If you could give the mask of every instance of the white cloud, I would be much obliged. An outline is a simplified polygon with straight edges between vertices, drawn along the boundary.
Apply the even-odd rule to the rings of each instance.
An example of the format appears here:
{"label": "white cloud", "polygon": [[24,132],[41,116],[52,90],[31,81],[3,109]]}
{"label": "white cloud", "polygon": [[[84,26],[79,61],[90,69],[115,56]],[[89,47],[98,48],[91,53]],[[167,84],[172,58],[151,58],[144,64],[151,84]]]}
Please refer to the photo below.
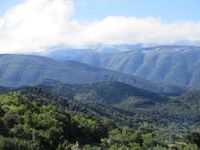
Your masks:
{"label": "white cloud", "polygon": [[72,20],[74,9],[72,0],[25,0],[24,2],[8,10],[0,19],[0,53],[30,52],[31,51],[40,51],[48,47],[62,44],[73,47],[82,46],[87,46],[94,43],[111,44],[135,44],[140,43],[149,44],[153,43],[160,44],[173,44],[180,41],[185,41],[193,43],[196,42],[200,42],[200,23],[184,22],[167,24],[156,18],[141,18],[117,16],[111,16],[102,20],[98,20],[85,23],[81,23],[77,20]]}
{"label": "white cloud", "polygon": [[76,27],[76,22],[71,20],[70,18],[73,13],[73,4],[71,1],[57,0],[26,0],[24,3],[20,4],[13,8],[7,11],[4,16],[0,18],[0,48],[1,52],[6,52],[32,50],[45,48],[45,47],[58,44],[63,42],[64,38],[74,30],[73,28]]}
{"label": "white cloud", "polygon": [[112,44],[135,43],[143,43],[150,44],[148,43],[167,44],[171,44],[175,43],[179,41],[200,41],[200,23],[191,23],[187,22],[167,24],[163,23],[158,19],[152,18],[144,18],[140,19],[132,17],[107,17],[105,19],[91,23],[87,26],[87,30],[85,31],[86,37],[91,37],[90,41],[94,40],[95,41],[104,43],[108,44]]}

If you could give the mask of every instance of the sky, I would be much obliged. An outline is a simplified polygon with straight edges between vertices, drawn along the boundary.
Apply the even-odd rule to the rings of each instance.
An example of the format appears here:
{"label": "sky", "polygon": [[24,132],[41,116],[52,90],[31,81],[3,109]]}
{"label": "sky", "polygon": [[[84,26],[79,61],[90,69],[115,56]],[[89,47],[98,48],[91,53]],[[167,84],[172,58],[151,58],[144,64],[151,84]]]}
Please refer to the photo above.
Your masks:
{"label": "sky", "polygon": [[31,51],[35,52],[39,51],[43,51],[50,47],[58,45],[65,45],[68,47],[86,47],[95,44],[105,44],[109,45],[128,44],[143,44],[168,45],[180,43],[194,45],[198,45],[200,42],[200,12],[199,8],[200,4],[200,0],[0,0],[0,53],[4,53],[27,52]]}
{"label": "sky", "polygon": [[185,21],[199,21],[200,19],[199,11],[200,1],[198,0],[75,0],[75,18],[80,19],[102,19],[107,16],[125,16],[144,17],[153,16],[151,17],[161,18],[164,22]]}
{"label": "sky", "polygon": [[[89,20],[102,19],[108,16],[124,16],[145,17],[149,17],[149,16],[162,19],[163,22],[168,22],[168,23],[172,22],[183,21],[200,21],[200,9],[199,11],[200,1],[198,0],[74,0],[75,14],[74,12],[73,18],[80,20]],[[23,1],[24,0],[0,0],[0,15],[2,15],[10,8]]]}

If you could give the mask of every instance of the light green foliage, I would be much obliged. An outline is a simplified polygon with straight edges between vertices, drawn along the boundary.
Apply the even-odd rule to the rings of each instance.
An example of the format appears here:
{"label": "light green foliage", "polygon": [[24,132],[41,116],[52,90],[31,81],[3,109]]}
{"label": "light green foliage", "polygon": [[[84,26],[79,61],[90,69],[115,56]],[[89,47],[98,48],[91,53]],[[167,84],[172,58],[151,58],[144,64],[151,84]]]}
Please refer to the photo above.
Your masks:
{"label": "light green foliage", "polygon": [[[81,117],[74,117],[67,113],[63,110],[51,105],[44,106],[40,106],[30,101],[25,97],[18,93],[15,93],[7,95],[0,95],[0,105],[1,103],[0,112],[1,112],[0,117],[0,132],[3,137],[1,139],[1,146],[5,148],[6,143],[10,142],[9,146],[16,145],[15,148],[19,150],[18,146],[27,144],[28,143],[32,143],[38,147],[38,149],[44,149],[52,150],[57,148],[60,149],[64,149],[69,148],[70,142],[74,143],[78,140],[81,144],[93,142],[99,142],[101,137],[105,137],[106,133],[102,130],[97,122],[92,120]],[[13,136],[17,140],[10,140]],[[22,139],[22,141],[19,140]],[[19,141],[20,142],[14,142]]]}

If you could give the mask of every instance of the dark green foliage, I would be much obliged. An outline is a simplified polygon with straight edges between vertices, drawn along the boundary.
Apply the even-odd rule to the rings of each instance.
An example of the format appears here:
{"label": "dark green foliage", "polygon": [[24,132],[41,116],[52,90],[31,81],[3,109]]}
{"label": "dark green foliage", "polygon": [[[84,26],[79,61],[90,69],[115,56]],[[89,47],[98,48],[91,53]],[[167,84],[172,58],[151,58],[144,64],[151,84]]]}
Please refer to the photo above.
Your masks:
{"label": "dark green foliage", "polygon": [[127,84],[126,84],[119,82],[106,82],[90,84],[80,85],[74,85],[64,84],[61,82],[59,82],[51,80],[47,80],[42,82],[38,85],[36,87],[46,91],[52,93],[52,95],[58,95],[66,98],[70,100],[75,99],[83,101],[92,101],[107,104],[119,104],[124,100],[128,99],[130,97],[138,97],[142,99],[145,99],[152,102],[152,103],[158,101],[166,101],[165,97],[163,97],[156,93],[147,91],[142,89],[136,88]]}
{"label": "dark green foliage", "polygon": [[36,146],[35,143],[34,143],[30,141],[23,140],[16,138],[9,138],[1,137],[0,135],[0,149],[3,150],[38,150],[37,144]]}
{"label": "dark green foliage", "polygon": [[35,87],[26,87],[17,89],[27,96],[31,100],[41,104],[52,104],[64,107],[76,113],[84,114],[93,118],[99,119],[108,120],[115,123],[119,125],[127,125],[132,128],[137,128],[141,124],[146,122],[152,125],[166,127],[174,123],[177,128],[182,130],[183,128],[187,129],[194,125],[199,126],[200,98],[199,92],[188,93],[178,96],[163,95],[155,93],[140,89],[118,82],[108,82],[85,85],[75,85],[63,84],[63,83],[50,80],[49,79]]}
{"label": "dark green foliage", "polygon": [[190,143],[195,144],[200,148],[200,132],[189,132],[184,136],[186,137],[184,137],[186,141]]}

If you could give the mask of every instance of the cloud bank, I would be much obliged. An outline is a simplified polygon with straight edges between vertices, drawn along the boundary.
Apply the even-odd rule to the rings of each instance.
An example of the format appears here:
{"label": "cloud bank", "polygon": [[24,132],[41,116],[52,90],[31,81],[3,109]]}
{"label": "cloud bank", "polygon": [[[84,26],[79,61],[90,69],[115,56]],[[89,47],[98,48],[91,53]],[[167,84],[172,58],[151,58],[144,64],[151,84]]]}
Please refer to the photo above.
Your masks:
{"label": "cloud bank", "polygon": [[110,45],[127,44],[136,44],[140,43],[145,44],[174,44],[181,41],[184,41],[191,44],[200,42],[200,22],[178,22],[167,24],[156,18],[151,17],[141,18],[118,16],[109,16],[101,20],[90,21],[84,23],[73,19],[74,8],[73,4],[73,0],[24,0],[23,2],[8,10],[4,15],[0,17],[0,53],[34,52],[39,52],[44,50],[49,47],[59,45],[65,45],[69,47],[85,47],[94,44],[106,44]]}

